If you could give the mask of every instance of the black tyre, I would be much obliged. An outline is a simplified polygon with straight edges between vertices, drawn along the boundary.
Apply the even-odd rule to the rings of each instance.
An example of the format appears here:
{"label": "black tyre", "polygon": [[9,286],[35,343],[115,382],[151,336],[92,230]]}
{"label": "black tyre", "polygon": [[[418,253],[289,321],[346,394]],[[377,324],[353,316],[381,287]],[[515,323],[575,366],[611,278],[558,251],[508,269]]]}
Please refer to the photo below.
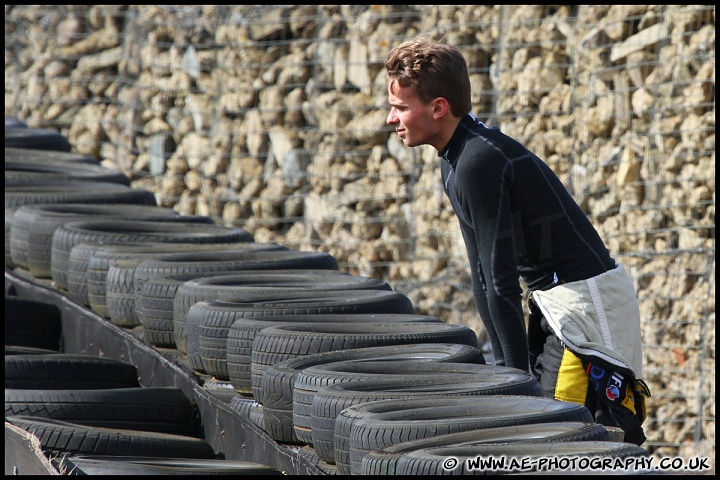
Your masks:
{"label": "black tyre", "polygon": [[313,446],[306,445],[298,449],[298,455],[317,467],[320,470],[327,475],[337,475],[337,470],[335,465],[331,465],[319,458],[312,447]]}
{"label": "black tyre", "polygon": [[34,244],[44,246],[48,263],[50,258],[49,254],[52,237],[55,229],[68,221],[81,220],[84,215],[124,215],[131,218],[147,214],[152,214],[152,218],[159,218],[163,216],[180,216],[170,209],[147,205],[93,204],[36,204],[23,206],[16,209],[12,217],[9,233],[10,250],[14,264],[28,269],[28,244],[32,240]]}
{"label": "black tyre", "polygon": [[[280,316],[275,322],[265,318],[254,320],[243,319],[236,326],[236,330],[243,329],[244,333],[234,336],[233,340],[235,371],[244,373],[231,377],[228,367],[228,340],[231,327],[238,321],[238,317],[224,309],[213,309],[210,303],[202,301],[192,306],[186,318],[186,342],[187,354],[191,364],[195,369],[235,383],[242,383],[241,376],[245,379],[249,388],[251,383],[251,360],[252,342],[256,333],[266,327],[306,323],[333,323],[338,321],[338,316],[326,315]],[[301,289],[280,291],[275,289],[283,299],[298,298],[306,298],[309,291]],[[272,289],[263,289],[259,291],[248,290],[245,297],[248,302],[253,301],[253,297],[260,300],[266,300]],[[347,322],[361,321],[362,316],[348,316]],[[403,317],[400,321],[413,321]],[[244,346],[240,345],[241,339],[245,340]],[[391,318],[388,323],[396,323]],[[366,316],[363,321],[371,320]],[[422,319],[429,320],[430,316]]]}
{"label": "black tyre", "polygon": [[349,458],[361,459],[368,451],[381,450],[390,445],[413,439],[419,439],[466,431],[506,426],[555,422],[571,422],[594,423],[593,416],[585,406],[541,397],[504,395],[441,397],[381,400],[357,405],[344,409],[336,419],[336,428],[343,428],[350,432]]}
{"label": "black tyre", "polygon": [[108,455],[130,455],[160,457],[182,457],[200,459],[211,459],[216,457],[211,445],[199,438],[153,432],[95,427],[45,418],[29,416],[6,416],[6,421],[31,433],[39,439],[43,450],[60,453]]}
{"label": "black tyre", "polygon": [[243,418],[247,418],[252,423],[265,432],[266,427],[264,419],[264,408],[260,403],[253,399],[236,394],[229,402],[230,407],[237,411]]}
{"label": "black tyre", "polygon": [[261,378],[266,369],[275,364],[288,359],[309,354],[366,347],[418,343],[454,343],[477,346],[477,337],[474,331],[463,325],[439,323],[371,323],[367,324],[345,323],[315,323],[309,324],[287,325],[267,328],[260,331],[255,337],[252,348],[251,361],[252,387],[255,399],[261,397]]}
{"label": "black tyre", "polygon": [[[134,270],[142,261],[173,253],[211,252],[215,254],[231,252],[244,252],[286,249],[276,244],[261,244],[244,242],[209,244],[185,243],[164,243],[152,242],[115,244],[81,243],[72,248],[69,259],[68,277],[68,288],[72,287],[70,281],[75,282],[76,296],[77,300],[86,300],[82,295],[83,290],[87,291],[87,305],[102,317],[110,318],[107,299],[107,287],[108,271],[111,264],[118,267],[111,282],[111,290],[115,296],[117,312],[123,312],[122,308],[131,309],[133,313],[125,313],[126,317],[133,319],[130,323],[134,325],[142,323],[135,304],[139,289],[134,286]],[[122,302],[130,303],[123,308]],[[85,289],[80,285],[84,279]],[[172,317],[170,327],[172,331]]]}
{"label": "black tyre", "polygon": [[[303,356],[277,363],[266,370],[261,380],[260,398],[257,399],[263,406],[266,413],[266,425],[273,435],[284,438],[298,438],[294,428],[293,413],[294,407],[295,381],[298,374],[308,368],[330,364],[349,362],[378,362],[402,361],[482,364],[486,362],[481,352],[472,346],[460,344],[417,344],[382,346],[328,352]],[[383,317],[393,317],[391,314]],[[330,454],[327,458],[333,458]]]}
{"label": "black tyre", "polygon": [[[453,343],[420,343],[369,347],[312,354],[283,361],[267,368],[263,375],[261,391],[262,395],[257,400],[267,407],[292,411],[293,393],[296,378],[299,373],[311,367],[322,367],[323,365],[348,362],[405,361],[451,363],[485,364],[485,359],[479,349],[468,345]],[[346,317],[358,317],[352,321],[359,323],[368,323],[382,318],[384,323],[399,322],[420,322],[441,323],[436,317],[417,315],[358,315],[342,316],[334,315],[315,315],[306,317],[314,322],[319,316],[334,319]]]}
{"label": "black tyre", "polygon": [[[267,368],[281,361],[299,356],[329,351],[398,344],[427,343],[456,343],[470,345],[476,343],[476,337],[473,331],[466,327],[459,325],[424,323],[407,324],[397,323],[393,324],[312,324],[284,326],[267,328],[258,333],[253,343],[251,372],[253,396],[259,399],[262,395],[262,376]],[[293,442],[312,443],[308,436],[303,439],[300,434],[305,432],[298,429],[298,421],[293,413],[293,430],[280,432],[283,441]],[[294,410],[297,406],[297,401],[294,395]]]}
{"label": "black tyre", "polygon": [[221,297],[232,298],[236,301],[243,301],[243,296],[247,294],[266,293],[271,294],[281,289],[288,291],[373,290],[392,290],[391,286],[383,280],[351,275],[339,271],[322,275],[298,276],[300,275],[289,276],[285,273],[280,274],[269,271],[263,276],[255,275],[252,280],[241,273],[237,274],[225,274],[198,278],[184,282],[175,293],[173,310],[176,315],[185,316],[192,305],[198,302],[215,300]]}
{"label": "black tyre", "polygon": [[63,354],[52,354],[48,355],[29,355],[5,356],[5,388],[18,389],[100,389],[140,387],[137,368],[133,365],[112,359],[85,355]]}
{"label": "black tyre", "polygon": [[201,278],[230,275],[240,275],[247,280],[247,285],[252,285],[264,282],[269,278],[283,278],[289,281],[296,279],[315,278],[327,275],[348,275],[338,271],[332,271],[317,269],[292,269],[290,270],[235,270],[220,272],[201,272],[152,278],[143,284],[135,300],[138,316],[145,329],[148,341],[153,345],[164,347],[175,346],[173,327],[173,319],[174,297],[181,285],[188,281]]}
{"label": "black tyre", "polygon": [[414,361],[388,361],[379,360],[371,362],[340,362],[312,367],[301,372],[296,379],[293,397],[293,423],[298,439],[313,444],[321,457],[328,462],[336,462],[335,453],[339,450],[345,456],[341,459],[346,466],[349,462],[347,456],[349,431],[343,432],[339,443],[334,421],[342,410],[356,404],[377,400],[393,398],[420,398],[445,395],[460,396],[509,394],[514,395],[541,396],[541,389],[535,378],[520,370],[501,366],[478,364],[444,363],[429,365]]}
{"label": "black tyre", "polygon": [[79,164],[100,165],[99,160],[88,155],[84,154],[56,151],[25,148],[13,148],[5,146],[5,161],[17,161],[29,163],[30,162],[60,161],[66,164]]}
{"label": "black tyre", "polygon": [[47,129],[18,126],[16,127],[5,127],[5,147],[23,148],[27,148],[65,152],[71,152],[71,145],[66,137],[55,131]]}
{"label": "black tyre", "polygon": [[[287,247],[274,243],[263,243],[245,242],[240,244],[223,244],[226,248],[191,248],[170,250],[159,252],[164,254],[179,253],[192,254],[211,250],[217,253],[210,257],[202,257],[203,261],[212,258],[210,263],[198,263],[194,265],[193,272],[188,272],[144,279],[141,285],[135,286],[135,268],[144,260],[160,257],[144,254],[136,256],[136,265],[129,263],[118,264],[110,281],[111,305],[108,310],[118,311],[123,308],[132,310],[138,322],[144,326],[148,335],[148,341],[153,345],[167,347],[175,347],[175,338],[173,323],[173,303],[177,289],[183,282],[203,276],[212,276],[240,272],[241,270],[225,270],[230,266],[216,263],[224,259],[235,259],[238,254],[244,255],[254,252],[290,251]],[[102,297],[106,297],[108,270],[113,258],[112,252],[101,252],[91,260],[93,267],[88,277],[92,277],[94,294]],[[118,251],[117,259],[134,257],[132,249]],[[172,264],[167,268],[174,269],[178,265]],[[108,304],[106,300],[94,303]],[[213,271],[205,271],[206,266]]]}
{"label": "black tyre", "polygon": [[289,278],[280,281],[281,277],[276,276],[277,286],[270,284],[271,276],[257,286],[251,286],[248,280],[243,281],[243,274],[220,277],[208,277],[184,283],[178,290],[174,300],[174,314],[179,318],[185,317],[187,350],[191,366],[201,371],[222,379],[230,380],[227,369],[227,339],[231,324],[228,319],[213,320],[206,321],[203,315],[188,316],[189,309],[195,304],[201,301],[212,300],[224,295],[230,295],[238,301],[244,298],[249,301],[255,298],[277,293],[283,294],[284,298],[301,298],[311,292],[346,290],[380,290],[391,291],[390,285],[381,280],[349,275],[338,272],[334,274],[329,272],[324,277],[314,276],[309,280],[293,281]]}
{"label": "black tyre", "polygon": [[5,344],[5,356],[16,355],[34,355],[55,354],[59,352],[57,350],[53,350],[41,348],[30,347],[14,345]]}
{"label": "black tyre", "polygon": [[156,222],[123,220],[113,220],[81,221],[68,223],[56,229],[53,236],[51,251],[51,263],[52,277],[58,288],[67,290],[67,282],[66,275],[69,257],[72,247],[82,242],[136,242],[187,243],[210,244],[218,243],[249,242],[254,241],[252,235],[244,230],[216,225],[210,225],[182,222]]}
{"label": "black tyre", "polygon": [[[233,320],[245,317],[261,317],[277,315],[287,315],[300,316],[309,314],[362,313],[412,313],[413,307],[411,301],[405,296],[396,292],[381,290],[351,290],[353,291],[295,292],[257,295],[252,301],[237,302],[231,300],[215,300],[211,302],[200,302],[194,306],[198,320],[206,315],[202,310],[209,310],[211,316],[219,315],[216,321],[210,319],[202,323],[217,325],[232,326]],[[185,322],[180,323],[180,318],[176,313],[174,322],[176,327],[182,328],[184,347],[177,348],[187,350],[187,333],[185,329]],[[176,329],[176,344],[178,344],[178,329]],[[228,375],[232,384],[233,380],[228,370]]]}
{"label": "black tyre", "polygon": [[[381,313],[351,314],[334,313],[266,316],[249,315],[245,311],[229,309],[220,302],[200,302],[193,307],[197,310],[205,309],[207,313],[201,314],[204,321],[212,322],[215,317],[218,322],[223,321],[232,322],[228,331],[228,336],[226,344],[226,360],[229,379],[236,391],[247,394],[252,394],[251,358],[253,341],[258,332],[268,327],[306,323],[399,323],[404,322],[443,323],[438,317],[410,314],[385,314]],[[291,401],[291,394],[287,399]]]}
{"label": "black tyre", "polygon": [[68,390],[5,389],[5,415],[35,416],[106,428],[126,429],[195,436],[198,428],[195,408],[179,389],[172,387],[139,387],[137,388],[123,388],[82,390],[78,389]]}
{"label": "black tyre", "polygon": [[282,475],[282,472],[269,466],[253,462],[236,461],[215,459],[175,458],[167,458],[116,456],[74,456],[64,459],[58,467],[74,475],[201,475]]}
{"label": "black tyre", "polygon": [[[397,461],[396,475],[495,475],[513,473],[543,472],[536,467],[541,463],[533,461],[542,458],[552,458],[559,461],[564,457],[585,460],[578,463],[585,466],[575,472],[580,474],[590,468],[592,459],[622,459],[632,457],[647,457],[647,451],[633,444],[603,441],[594,442],[525,443],[481,445],[433,447],[416,450],[401,456]],[[489,467],[480,468],[474,463],[477,458],[492,456],[498,458],[514,458],[533,467],[512,470]],[[451,464],[446,461],[454,458],[454,468],[448,468]]]}
{"label": "black tyre", "polygon": [[5,211],[5,269],[12,269],[18,266],[12,258],[11,244],[11,240],[12,224],[15,212],[17,211],[18,207],[11,208],[6,208]]}
{"label": "black tyre", "polygon": [[[528,424],[474,430],[407,441],[393,444],[384,448],[380,451],[371,451],[364,454],[358,470],[357,462],[351,465],[348,474],[373,475],[395,475],[397,468],[397,459],[407,453],[424,448],[458,445],[496,444],[519,443],[594,441],[609,441],[609,434],[603,425],[594,423],[568,422],[554,422],[550,423]],[[348,471],[345,467],[337,470]]]}
{"label": "black tyre", "polygon": [[306,445],[298,449],[298,455],[303,458],[311,464],[316,465],[320,462],[320,459],[315,452],[314,447]]}
{"label": "black tyre", "polygon": [[10,116],[6,115],[5,118],[5,127],[6,129],[11,128],[27,128],[28,126],[25,122],[17,117],[13,116]]}
{"label": "black tyre", "polygon": [[[336,258],[324,252],[311,252],[287,250],[271,250],[240,253],[236,254],[216,255],[203,252],[184,254],[170,254],[160,256],[156,259],[146,260],[139,265],[133,266],[132,283],[135,292],[141,291],[143,284],[152,279],[161,277],[199,272],[219,272],[237,270],[275,270],[298,269],[303,270],[314,269],[338,271],[339,267]],[[183,353],[187,353],[186,345],[185,318],[173,313],[173,327],[176,347]],[[111,268],[108,272],[108,291],[110,291],[110,273]],[[117,271],[117,276],[128,275]]]}
{"label": "black tyre", "polygon": [[[477,372],[469,375],[462,374],[463,369],[459,368],[457,373],[452,369],[446,372],[441,369],[436,371],[435,365],[410,365],[404,378],[396,380],[387,380],[383,378],[403,377],[403,368],[397,366],[408,362],[396,362],[398,365],[388,365],[389,374],[377,380],[359,382],[339,383],[320,388],[312,397],[309,417],[302,417],[301,412],[307,411],[304,403],[296,402],[293,414],[293,419],[299,438],[301,428],[309,424],[311,442],[322,459],[346,468],[339,473],[350,474],[350,461],[360,461],[349,457],[349,432],[336,429],[336,419],[342,410],[351,406],[372,401],[395,398],[427,398],[435,396],[525,395],[530,396],[541,396],[541,388],[535,378],[525,372],[511,368],[486,365],[477,365]],[[378,361],[378,366],[390,362]],[[440,364],[441,367],[454,364]]]}
{"label": "black tyre", "polygon": [[46,349],[60,352],[60,345],[62,329],[62,321],[60,309],[54,304],[24,299],[5,295],[5,343],[11,345]]}
{"label": "black tyre", "polygon": [[182,216],[169,209],[146,205],[124,205],[116,204],[98,205],[68,204],[48,205],[41,204],[20,207],[14,217],[11,232],[11,252],[17,265],[25,266],[32,275],[41,278],[51,278],[51,253],[52,241],[55,230],[67,223],[89,219],[96,220],[138,220],[158,222],[181,222],[205,224],[212,224],[212,218],[201,216]]}
{"label": "black tyre", "polygon": [[[277,244],[262,244],[251,242],[245,242],[224,250],[195,249],[182,253],[169,253],[142,259],[123,261],[115,261],[108,264],[106,282],[105,280],[107,309],[109,318],[117,325],[140,324],[136,302],[144,283],[158,275],[172,274],[176,272],[195,272],[236,270],[243,264],[262,257],[268,261],[275,259],[280,262],[284,259],[301,266],[308,264],[314,260],[312,255],[291,251]],[[142,268],[149,265],[157,266],[159,261],[162,266],[160,271],[154,271],[148,276],[148,270]],[[177,262],[164,260],[173,258],[196,259],[191,264],[184,261]],[[184,315],[173,314],[173,321],[178,320],[184,321]],[[94,257],[91,261],[96,262]]]}
{"label": "black tyre", "polygon": [[98,165],[78,163],[72,163],[68,164],[62,161],[56,160],[49,160],[42,162],[30,162],[21,160],[15,161],[6,159],[5,164],[5,179],[12,179],[25,178],[41,182],[46,179],[57,178],[73,179],[89,181],[118,183],[126,186],[130,186],[130,180],[124,173]]}
{"label": "black tyre", "polygon": [[78,180],[54,181],[45,181],[41,184],[30,184],[16,180],[9,184],[5,183],[5,208],[19,207],[23,205],[57,203],[104,203],[127,204],[157,205],[156,197],[152,192],[142,189],[132,188],[115,183],[82,181]]}

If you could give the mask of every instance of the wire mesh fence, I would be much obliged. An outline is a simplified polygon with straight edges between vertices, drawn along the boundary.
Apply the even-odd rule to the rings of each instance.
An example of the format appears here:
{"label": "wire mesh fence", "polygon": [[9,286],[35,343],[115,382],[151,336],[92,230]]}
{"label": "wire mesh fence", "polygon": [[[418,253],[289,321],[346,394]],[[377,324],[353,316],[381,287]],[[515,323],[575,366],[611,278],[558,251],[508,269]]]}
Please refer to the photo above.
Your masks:
{"label": "wire mesh fence", "polygon": [[185,213],[211,215],[222,223],[251,230],[258,241],[276,241],[298,250],[322,250],[335,255],[344,271],[386,279],[413,300],[417,311],[471,326],[483,337],[483,329],[472,299],[467,261],[458,226],[441,186],[437,153],[430,147],[405,148],[385,122],[388,111],[383,64],[391,47],[420,33],[461,47],[470,68],[475,116],[523,142],[553,168],[594,223],[614,257],[628,267],[641,303],[646,379],[653,393],[646,423],[647,449],[660,456],[714,455],[715,376],[715,10],[714,6],[452,6],[327,5],[323,6],[195,6],[191,5],[41,6],[5,6],[5,114],[16,115],[33,126],[53,128],[68,136],[77,151],[94,155],[131,176],[134,185],[155,191],[160,204]]}

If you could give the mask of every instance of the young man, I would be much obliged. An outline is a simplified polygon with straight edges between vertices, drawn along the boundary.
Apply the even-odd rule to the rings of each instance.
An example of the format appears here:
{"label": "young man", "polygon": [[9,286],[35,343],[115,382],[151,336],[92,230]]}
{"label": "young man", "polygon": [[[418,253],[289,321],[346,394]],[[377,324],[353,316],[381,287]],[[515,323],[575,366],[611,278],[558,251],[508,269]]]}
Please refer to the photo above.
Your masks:
{"label": "young man", "polygon": [[[495,127],[487,127],[471,114],[471,88],[466,62],[459,48],[418,37],[393,48],[385,62],[390,110],[387,120],[407,147],[429,144],[438,151],[443,186],[458,219],[467,250],[476,305],[490,339],[496,364],[533,372],[548,397],[585,404],[595,414],[598,423],[621,426],[626,433],[626,441],[643,444],[644,397],[650,395],[642,380],[642,358],[639,308],[633,285],[623,267],[615,262],[588,218],[552,171],[539,157]],[[530,293],[527,333],[519,278],[524,279]]]}

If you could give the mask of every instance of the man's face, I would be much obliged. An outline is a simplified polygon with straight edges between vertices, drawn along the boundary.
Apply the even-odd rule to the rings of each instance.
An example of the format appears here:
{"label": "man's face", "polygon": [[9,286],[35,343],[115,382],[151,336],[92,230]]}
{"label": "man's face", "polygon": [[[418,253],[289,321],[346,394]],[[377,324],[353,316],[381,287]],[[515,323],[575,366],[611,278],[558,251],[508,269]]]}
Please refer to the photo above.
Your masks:
{"label": "man's face", "polygon": [[391,109],[386,121],[388,125],[394,126],[398,135],[407,147],[413,147],[426,144],[434,145],[438,132],[437,122],[433,119],[433,106],[432,102],[426,105],[421,102],[412,87],[403,88],[396,82],[388,81],[388,98]]}

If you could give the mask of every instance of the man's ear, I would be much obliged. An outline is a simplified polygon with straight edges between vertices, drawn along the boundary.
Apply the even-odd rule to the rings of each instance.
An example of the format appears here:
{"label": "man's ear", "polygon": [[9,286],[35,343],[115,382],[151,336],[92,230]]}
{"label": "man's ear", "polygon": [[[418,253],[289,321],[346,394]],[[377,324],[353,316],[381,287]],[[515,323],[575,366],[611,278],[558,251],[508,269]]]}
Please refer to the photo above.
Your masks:
{"label": "man's ear", "polygon": [[433,118],[437,120],[444,118],[450,111],[450,106],[447,100],[443,97],[438,97],[433,100]]}

